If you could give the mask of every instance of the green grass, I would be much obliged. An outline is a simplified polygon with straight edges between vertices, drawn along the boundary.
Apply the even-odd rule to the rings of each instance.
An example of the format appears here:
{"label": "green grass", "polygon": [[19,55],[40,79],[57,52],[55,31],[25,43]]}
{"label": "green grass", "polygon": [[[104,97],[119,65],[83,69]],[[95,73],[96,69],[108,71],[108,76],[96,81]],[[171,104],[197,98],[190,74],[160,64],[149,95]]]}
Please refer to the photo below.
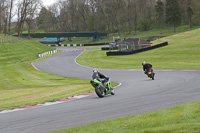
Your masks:
{"label": "green grass", "polygon": [[0,52],[1,50],[0,57],[0,66],[4,65],[20,63],[37,59],[38,57],[37,53],[41,53],[46,51],[56,49],[54,48],[48,47],[44,45],[42,45],[35,41],[21,40],[17,40],[11,43],[6,43],[0,44]]}
{"label": "green grass", "polygon": [[94,91],[90,85],[89,86],[89,81],[77,79],[68,78],[57,76],[43,72],[35,71],[37,70],[33,69],[30,63],[19,63],[15,65],[8,65],[2,66],[0,67],[1,71],[1,74],[0,79],[1,77],[0,85],[1,83],[0,92],[0,110],[9,109],[11,109],[17,107],[22,107],[28,105],[32,105],[49,101],[51,101],[76,95],[81,93]]}
{"label": "green grass", "polygon": [[169,27],[167,26],[163,27],[162,34],[160,34],[160,29],[158,28],[157,27],[149,31],[141,31],[143,32],[139,31],[136,35],[131,34],[124,37],[128,38],[131,37],[131,38],[135,37],[133,38],[138,38],[149,39],[156,36],[172,36],[172,35],[180,33],[185,32],[192,30],[194,30],[200,28],[200,26],[195,26],[191,29],[187,26],[189,25],[182,25],[184,26],[180,26],[176,28],[176,33],[174,33],[174,31],[173,27]]}
{"label": "green grass", "polygon": [[32,67],[31,62],[38,60],[40,59],[36,54],[55,49],[55,48],[48,47],[35,41],[18,40],[13,43],[8,43],[0,44],[0,80],[0,110],[10,109],[18,107],[23,107],[28,105],[32,105],[49,101],[51,101],[76,95],[81,93],[94,91],[94,90],[87,80],[76,79],[63,77],[50,74],[42,72],[36,70]]}
{"label": "green grass", "polygon": [[195,102],[166,109],[153,112],[136,115],[110,120],[99,122],[92,123],[84,126],[76,127],[68,129],[55,132],[53,133],[107,133],[199,133],[200,131],[200,116],[200,104],[200,100],[199,102]]}
{"label": "green grass", "polygon": [[200,29],[195,29],[197,30],[194,30],[178,34],[160,39],[153,42],[155,44],[161,43],[167,41],[168,41],[169,45],[164,47],[148,51],[142,53],[124,56],[106,56],[106,52],[109,52],[107,51],[87,51],[77,58],[77,62],[80,64],[87,66],[96,68],[115,69],[141,69],[142,67],[140,62],[145,61],[153,64],[155,70],[156,69],[172,69],[176,70],[180,69],[195,70],[199,70],[200,62],[200,43],[199,39],[200,33]]}

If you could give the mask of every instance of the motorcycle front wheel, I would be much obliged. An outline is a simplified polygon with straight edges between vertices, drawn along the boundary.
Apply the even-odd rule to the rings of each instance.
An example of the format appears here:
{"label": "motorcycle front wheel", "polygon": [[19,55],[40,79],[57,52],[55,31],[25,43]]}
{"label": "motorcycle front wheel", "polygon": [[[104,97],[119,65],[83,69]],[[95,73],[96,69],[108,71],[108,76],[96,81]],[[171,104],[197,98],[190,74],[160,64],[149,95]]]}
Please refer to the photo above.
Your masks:
{"label": "motorcycle front wheel", "polygon": [[111,95],[115,95],[115,91],[113,87],[112,86]]}
{"label": "motorcycle front wheel", "polygon": [[101,86],[96,86],[95,89],[96,94],[101,98],[103,98],[105,95],[105,91],[104,91],[99,87]]}

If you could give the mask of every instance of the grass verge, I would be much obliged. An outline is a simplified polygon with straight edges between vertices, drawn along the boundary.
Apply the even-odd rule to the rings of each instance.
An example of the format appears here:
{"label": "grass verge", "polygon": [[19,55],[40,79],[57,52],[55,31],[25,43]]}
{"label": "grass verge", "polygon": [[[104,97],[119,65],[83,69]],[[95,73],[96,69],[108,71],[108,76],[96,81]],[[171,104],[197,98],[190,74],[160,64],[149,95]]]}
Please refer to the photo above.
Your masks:
{"label": "grass verge", "polygon": [[157,44],[163,42],[168,41],[169,45],[164,47],[137,54],[130,55],[124,56],[106,56],[106,51],[87,51],[77,58],[77,62],[80,64],[87,66],[96,68],[113,69],[141,69],[142,67],[140,62],[145,61],[153,64],[155,70],[156,69],[171,69],[178,70],[182,69],[193,70],[199,70],[200,62],[200,52],[199,54],[200,48],[199,38],[200,34],[200,29],[196,29],[196,30],[186,32],[167,37],[157,40],[152,43]]}
{"label": "grass verge", "polygon": [[200,117],[196,117],[200,115],[200,100],[199,102],[195,102],[166,109],[153,112],[136,115],[121,118],[110,120],[99,122],[92,123],[85,126],[82,126],[58,131],[52,133],[106,133],[199,133],[200,131]]}

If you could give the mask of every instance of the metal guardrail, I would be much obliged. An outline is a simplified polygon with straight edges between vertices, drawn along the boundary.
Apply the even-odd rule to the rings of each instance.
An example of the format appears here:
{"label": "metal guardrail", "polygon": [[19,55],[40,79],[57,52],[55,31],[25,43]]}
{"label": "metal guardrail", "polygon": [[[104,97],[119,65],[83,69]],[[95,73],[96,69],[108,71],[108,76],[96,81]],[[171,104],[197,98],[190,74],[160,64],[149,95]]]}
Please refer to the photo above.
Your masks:
{"label": "metal guardrail", "polygon": [[48,51],[43,53],[39,53],[38,56],[39,57],[43,57],[47,55],[57,53],[57,50],[51,50],[53,51]]}

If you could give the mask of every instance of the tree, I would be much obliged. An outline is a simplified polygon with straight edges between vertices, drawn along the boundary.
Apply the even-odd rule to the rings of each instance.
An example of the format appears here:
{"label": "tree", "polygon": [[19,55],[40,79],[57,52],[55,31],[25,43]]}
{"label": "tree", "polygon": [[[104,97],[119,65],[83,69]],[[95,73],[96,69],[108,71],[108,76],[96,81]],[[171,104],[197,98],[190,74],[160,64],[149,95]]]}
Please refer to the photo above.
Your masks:
{"label": "tree", "polygon": [[49,10],[49,11],[51,15],[49,16],[50,18],[48,19],[51,19],[51,24],[53,28],[53,32],[57,32],[56,31],[58,28],[58,21],[57,17],[59,16],[59,4],[55,3],[47,9]]}
{"label": "tree", "polygon": [[138,15],[138,19],[140,26],[139,25],[140,30],[146,31],[150,29],[153,23],[153,19],[155,18],[154,8],[156,3],[155,0],[142,0],[138,1],[138,4],[137,4],[139,12]]}
{"label": "tree", "polygon": [[22,0],[24,1],[18,1],[17,8],[18,8],[17,15],[18,13],[18,18],[17,27],[18,37],[22,37],[22,32],[25,20],[26,20],[27,12],[27,8],[31,1],[27,0]]}
{"label": "tree", "polygon": [[15,0],[11,0],[10,3],[10,7],[9,16],[8,29],[8,33],[10,36],[11,28],[11,20],[13,16],[12,13],[13,5],[13,1]]}
{"label": "tree", "polygon": [[41,7],[43,8],[41,9],[39,15],[36,19],[37,21],[37,25],[39,29],[41,29],[45,30],[45,25],[47,21],[45,20],[45,16],[48,16],[48,11],[45,7]]}
{"label": "tree", "polygon": [[[29,33],[33,31],[33,29],[39,28],[47,32],[68,32],[85,31],[108,32],[106,33],[114,32],[118,32],[119,36],[123,32],[128,32],[129,35],[134,30],[135,35],[138,30],[149,30],[153,26],[159,26],[162,35],[162,28],[164,24],[164,19],[170,25],[174,25],[174,32],[176,32],[176,27],[182,22],[185,24],[189,24],[191,28],[193,23],[193,25],[199,25],[200,21],[200,13],[199,9],[200,1],[198,0],[122,0],[58,0],[55,4],[48,7],[47,8],[43,7],[38,14],[40,6],[35,6],[39,0],[16,0],[17,4],[17,8],[14,0],[0,0],[0,33],[7,33],[7,27],[9,35],[10,33],[11,19],[13,14],[12,9],[17,9],[17,20],[18,20],[16,28],[20,37],[25,25],[28,26]],[[35,24],[35,18],[37,18],[37,24]]]}
{"label": "tree", "polygon": [[9,11],[8,3],[6,3],[6,5],[4,9],[4,21],[3,32],[6,36],[7,34],[8,30],[7,26],[8,28],[8,20],[9,14],[8,9]]}
{"label": "tree", "polygon": [[174,32],[176,32],[176,28],[181,22],[181,15],[179,5],[178,0],[166,0],[166,22],[171,25],[173,25],[174,29]]}
{"label": "tree", "polygon": [[30,33],[30,28],[33,20],[32,20],[35,16],[35,15],[37,12],[40,5],[40,0],[21,0],[23,1],[18,1],[17,6],[18,10],[17,12],[18,18],[17,27],[18,37],[22,37],[22,33],[25,21],[26,23],[27,21],[29,31]]}
{"label": "tree", "polygon": [[81,19],[81,23],[78,24],[83,27],[84,31],[87,31],[88,30],[87,27],[88,26],[87,21],[89,20],[87,20],[90,13],[89,5],[88,0],[79,0],[77,5],[78,9],[78,13],[77,11],[78,15],[77,15],[79,19],[80,21]]}
{"label": "tree", "polygon": [[88,4],[90,12],[90,14],[88,16],[88,20],[87,24],[88,22],[88,27],[89,31],[96,31],[97,33],[98,27],[97,29],[98,25],[97,23],[99,22],[97,20],[98,16],[97,17],[98,10],[97,5],[98,7],[97,2],[99,1],[95,0],[88,0]]}
{"label": "tree", "polygon": [[4,33],[6,36],[7,32],[8,19],[8,15],[9,11],[8,13],[9,7],[9,5],[7,0],[0,0],[0,33]]}
{"label": "tree", "polygon": [[4,16],[4,12],[5,4],[4,6],[5,0],[0,0],[0,33],[2,33],[2,25],[4,24],[2,24]]}
{"label": "tree", "polygon": [[37,12],[38,14],[38,9],[40,9],[41,5],[41,1],[39,0],[32,0],[28,6],[27,13],[27,17],[25,19],[26,22],[28,27],[28,33],[30,38],[31,29],[32,30],[36,28],[34,22],[35,24],[35,19]]}
{"label": "tree", "polygon": [[39,13],[38,17],[36,18],[38,27],[40,30],[43,30],[47,32],[47,31],[51,31],[53,26],[53,20],[52,22],[53,13],[49,10],[44,7],[43,6]]}
{"label": "tree", "polygon": [[70,21],[71,19],[70,23],[71,27],[70,25],[70,30],[71,32],[75,32],[77,29],[77,25],[75,24],[77,24],[76,20],[77,10],[77,6],[78,0],[67,0],[69,1],[68,6],[68,11],[70,15]]}
{"label": "tree", "polygon": [[160,27],[160,33],[162,36],[162,26],[164,22],[164,3],[160,0],[158,0],[155,7],[156,15],[156,19],[158,23],[158,24]]}
{"label": "tree", "polygon": [[134,12],[133,17],[134,28],[135,34],[137,33],[138,19],[138,11],[137,4],[138,0],[135,0],[133,7],[134,10],[132,11]]}
{"label": "tree", "polygon": [[189,27],[191,30],[192,26],[192,16],[194,15],[193,8],[190,6],[188,6],[187,11],[188,16],[189,20]]}
{"label": "tree", "polygon": [[128,29],[128,34],[132,33],[131,32],[133,20],[133,15],[132,17],[133,9],[132,11],[133,7],[133,3],[132,0],[126,0],[125,3],[125,9],[127,13],[127,17]]}
{"label": "tree", "polygon": [[113,31],[110,30],[112,29],[111,26],[111,19],[112,15],[111,17],[109,13],[107,13],[108,8],[107,7],[106,5],[105,7],[105,3],[107,3],[107,1],[101,0],[102,1],[97,1],[96,5],[97,11],[96,13],[97,21],[99,24],[98,23],[98,28],[101,28],[97,30],[99,30],[105,32],[106,30],[108,34]]}

